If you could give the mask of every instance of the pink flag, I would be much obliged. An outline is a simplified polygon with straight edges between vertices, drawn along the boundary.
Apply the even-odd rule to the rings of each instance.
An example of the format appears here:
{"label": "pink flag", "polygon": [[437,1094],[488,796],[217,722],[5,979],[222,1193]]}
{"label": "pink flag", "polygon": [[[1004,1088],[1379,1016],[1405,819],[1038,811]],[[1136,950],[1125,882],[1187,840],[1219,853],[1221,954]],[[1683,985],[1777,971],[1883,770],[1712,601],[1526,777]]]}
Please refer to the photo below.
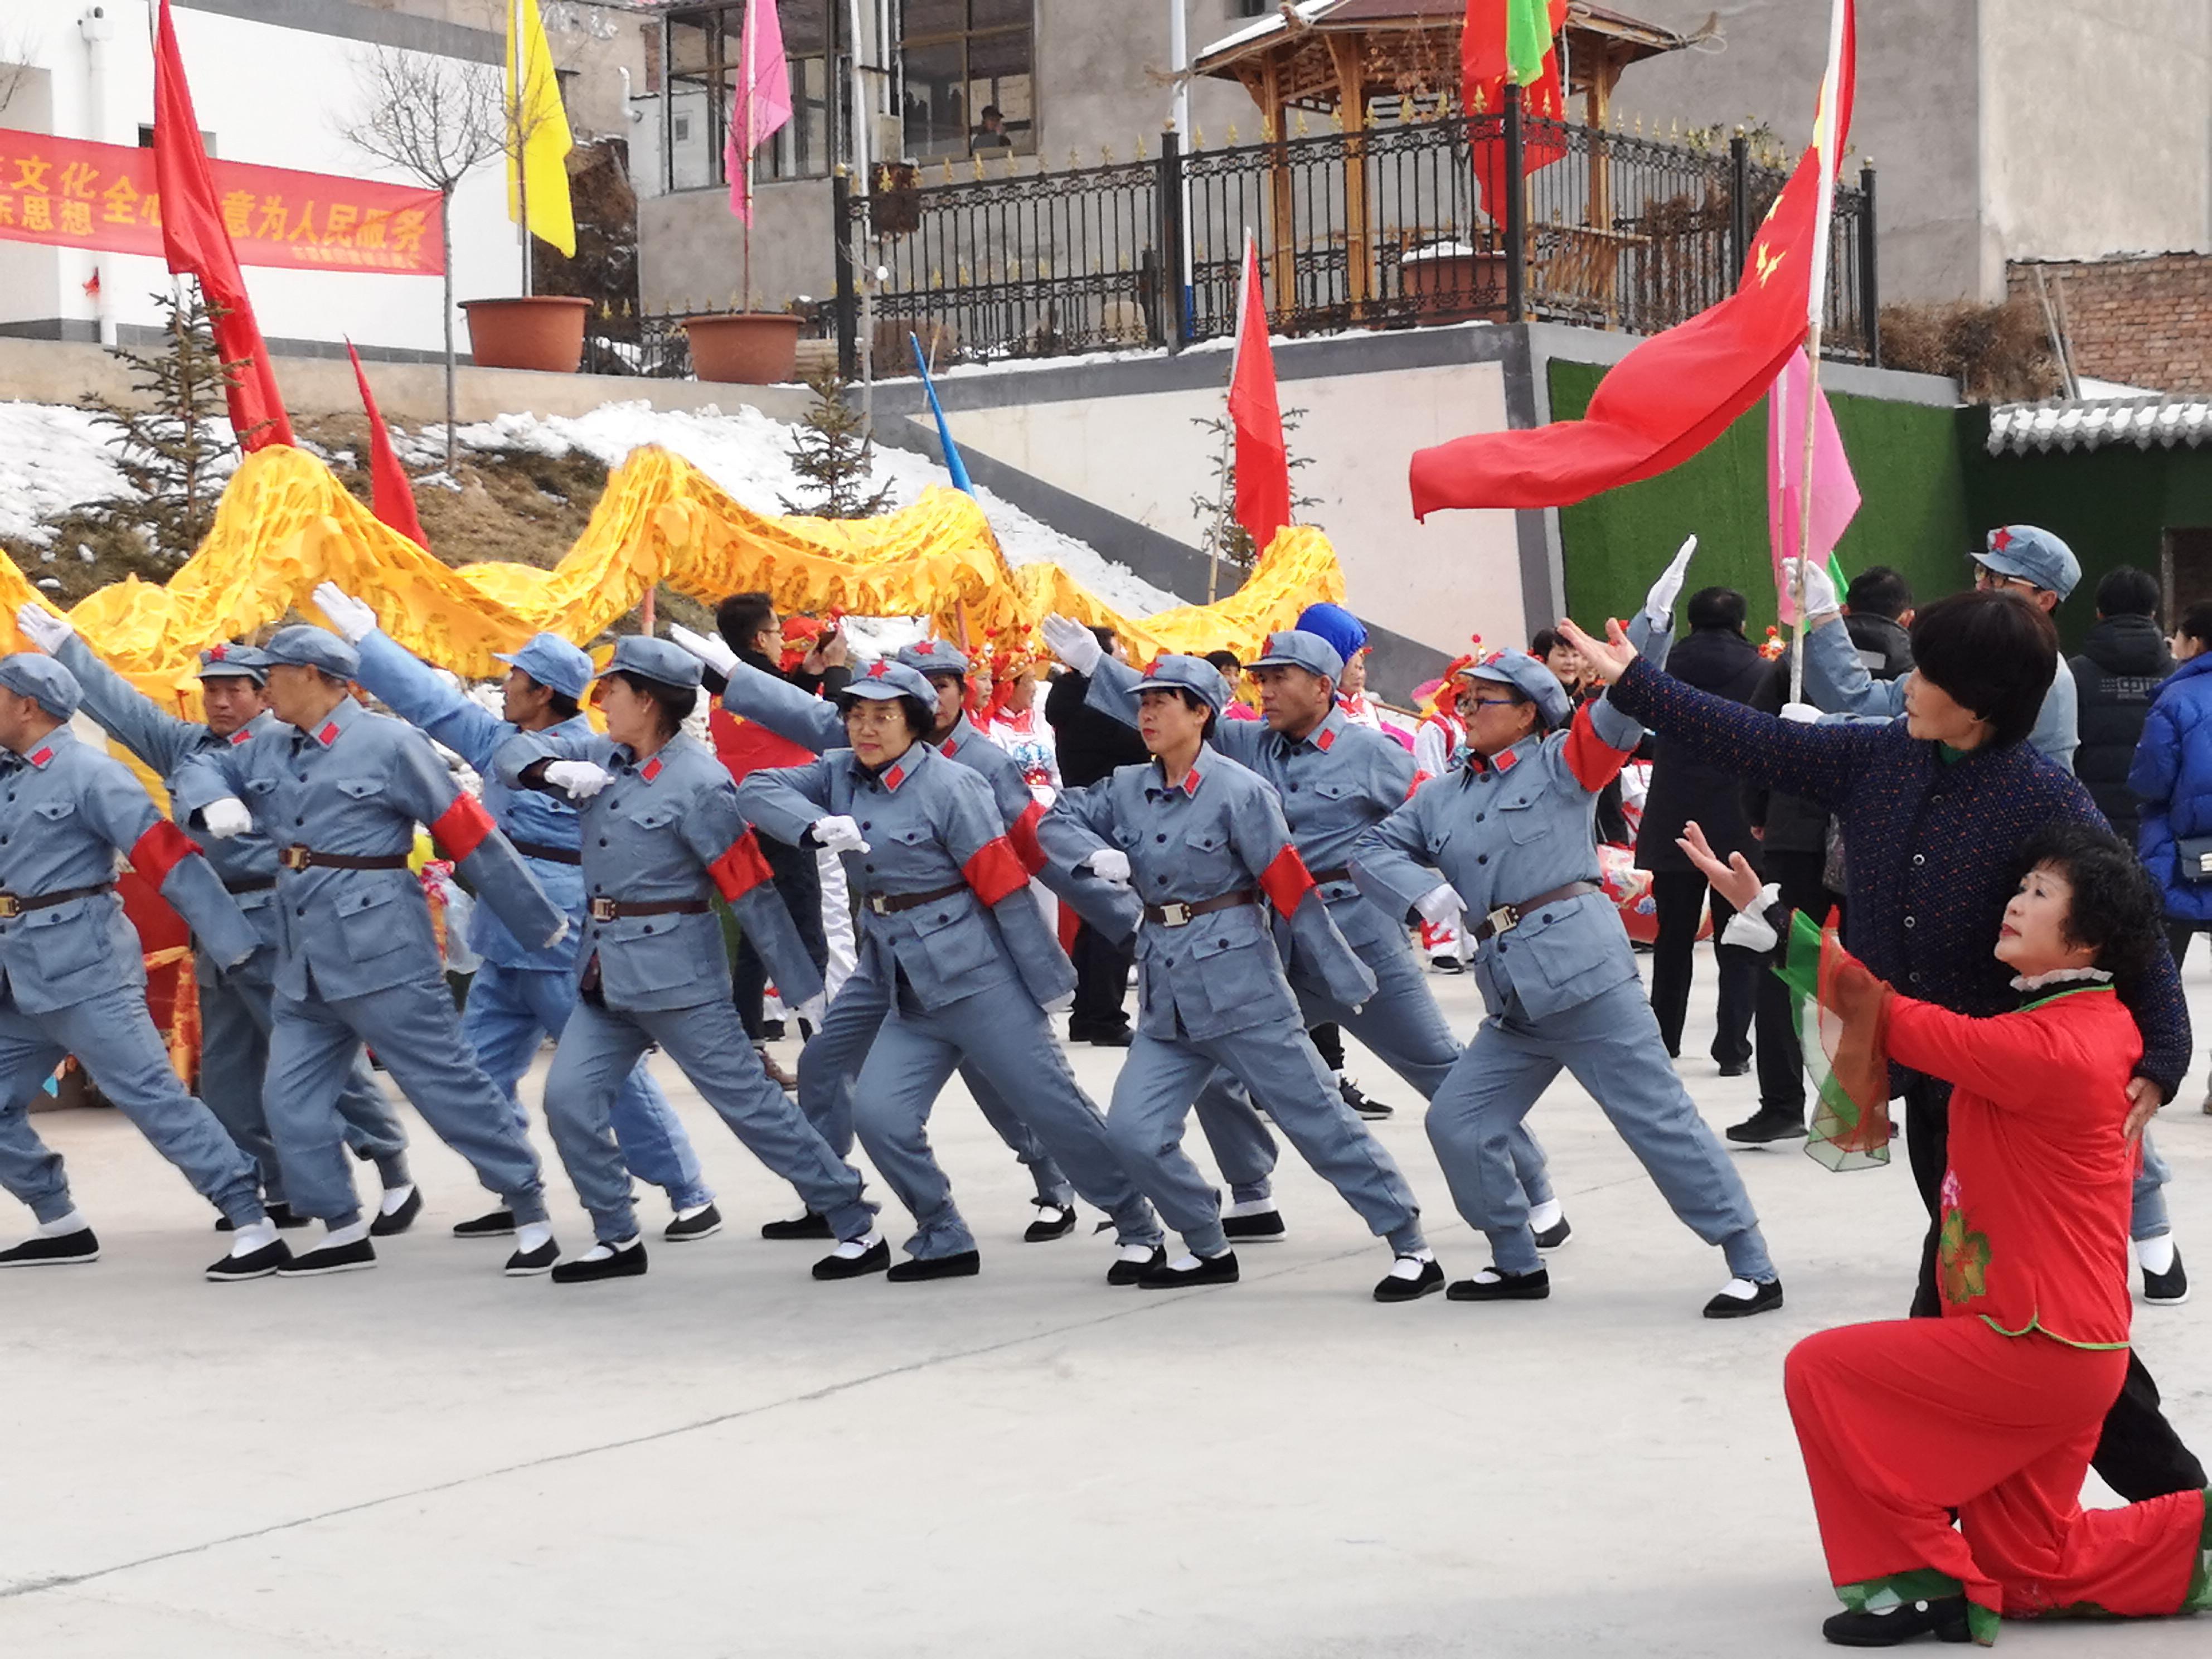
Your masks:
{"label": "pink flag", "polygon": [[787,60],[775,0],[747,0],[744,15],[738,84],[733,90],[724,157],[732,212],[750,228],[753,219],[747,174],[748,161],[767,139],[792,118],[793,105]]}
{"label": "pink flag", "polygon": [[[1770,538],[1782,622],[1795,624],[1795,606],[1783,575],[1783,560],[1797,556],[1802,526],[1806,401],[1810,379],[1809,360],[1801,345],[1778,377],[1770,393],[1768,481]],[[1834,547],[1861,504],[1860,495],[1825,393],[1815,389],[1809,559],[1826,565],[1840,594],[1846,584],[1832,557]]]}

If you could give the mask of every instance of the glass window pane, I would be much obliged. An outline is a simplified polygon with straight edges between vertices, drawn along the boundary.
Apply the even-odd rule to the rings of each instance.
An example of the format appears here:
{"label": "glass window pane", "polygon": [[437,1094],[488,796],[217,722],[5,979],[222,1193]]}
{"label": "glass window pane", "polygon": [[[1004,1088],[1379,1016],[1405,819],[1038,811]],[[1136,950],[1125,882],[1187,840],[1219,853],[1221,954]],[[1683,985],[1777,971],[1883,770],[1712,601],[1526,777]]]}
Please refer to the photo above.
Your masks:
{"label": "glass window pane", "polygon": [[1032,0],[972,0],[972,27],[978,30],[1018,25],[1026,29],[1032,21]]}
{"label": "glass window pane", "polygon": [[816,56],[827,52],[829,7],[832,0],[780,0],[779,18],[787,55],[794,58]]}
{"label": "glass window pane", "polygon": [[907,154],[917,158],[966,153],[969,125],[963,49],[957,41],[941,45],[907,49],[904,54],[905,80],[903,118]]}
{"label": "glass window pane", "polygon": [[1015,75],[1026,76],[1032,70],[1030,37],[1025,30],[972,36],[969,46],[969,75],[977,80]]}
{"label": "glass window pane", "polygon": [[960,33],[966,26],[967,0],[906,0],[902,10],[903,39],[921,40]]}
{"label": "glass window pane", "polygon": [[687,20],[672,20],[669,25],[669,43],[672,67],[678,74],[697,73],[706,70],[710,61],[708,28],[702,21]]}

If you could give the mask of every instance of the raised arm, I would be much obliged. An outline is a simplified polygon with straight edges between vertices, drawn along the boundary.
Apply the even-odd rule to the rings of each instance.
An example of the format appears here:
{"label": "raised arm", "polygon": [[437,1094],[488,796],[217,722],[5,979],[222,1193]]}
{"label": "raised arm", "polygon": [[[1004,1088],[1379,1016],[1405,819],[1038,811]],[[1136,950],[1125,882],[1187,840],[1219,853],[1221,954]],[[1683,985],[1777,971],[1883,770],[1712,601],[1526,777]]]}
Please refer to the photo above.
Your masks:
{"label": "raised arm", "polygon": [[1903,712],[1905,680],[1876,681],[1869,673],[1839,616],[1807,629],[1801,637],[1805,656],[1804,687],[1808,699],[1824,712],[1891,718]]}
{"label": "raised arm", "polygon": [[722,698],[723,706],[732,714],[755,721],[778,736],[819,754],[848,746],[842,719],[832,702],[740,661],[732,661],[726,671],[727,685]]}
{"label": "raised arm", "polygon": [[209,955],[225,969],[244,961],[260,945],[259,937],[193,842],[173,822],[161,816],[145,791],[119,763],[103,759],[82,798],[82,810],[100,835],[182,915]]}
{"label": "raised arm", "polygon": [[83,709],[107,732],[149,767],[166,778],[204,744],[206,727],[166,712],[114,671],[73,632],[61,641],[52,654],[78,681],[83,691]]}
{"label": "raised arm", "polygon": [[356,680],[401,718],[463,757],[480,775],[489,772],[507,725],[395,641],[379,627],[363,635],[356,646],[359,657]]}
{"label": "raised arm", "polygon": [[2084,1070],[2091,1060],[2063,1025],[2032,1010],[1991,1018],[1972,1018],[1901,995],[1893,1000],[1887,1014],[1887,1048],[1895,1063],[1948,1080],[1989,1100],[2000,1110],[2070,1120],[2096,1101],[2085,1097]]}
{"label": "raised arm", "polygon": [[739,805],[735,787],[726,781],[700,793],[681,820],[681,833],[732,909],[742,930],[767,965],[781,995],[793,1007],[810,1000],[823,989],[820,973],[806,951],[787,905],[773,883],[772,872]]}

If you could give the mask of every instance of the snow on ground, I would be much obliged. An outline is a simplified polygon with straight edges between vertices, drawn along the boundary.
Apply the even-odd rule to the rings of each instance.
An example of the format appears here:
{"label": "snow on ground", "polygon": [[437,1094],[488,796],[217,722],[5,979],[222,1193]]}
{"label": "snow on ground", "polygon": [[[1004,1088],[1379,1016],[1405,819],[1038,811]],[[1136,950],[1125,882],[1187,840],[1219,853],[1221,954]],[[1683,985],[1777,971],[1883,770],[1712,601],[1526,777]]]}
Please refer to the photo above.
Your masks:
{"label": "snow on ground", "polygon": [[88,412],[71,406],[0,402],[0,537],[21,539],[42,547],[50,546],[55,533],[40,521],[94,502],[131,492],[108,440],[112,432]]}

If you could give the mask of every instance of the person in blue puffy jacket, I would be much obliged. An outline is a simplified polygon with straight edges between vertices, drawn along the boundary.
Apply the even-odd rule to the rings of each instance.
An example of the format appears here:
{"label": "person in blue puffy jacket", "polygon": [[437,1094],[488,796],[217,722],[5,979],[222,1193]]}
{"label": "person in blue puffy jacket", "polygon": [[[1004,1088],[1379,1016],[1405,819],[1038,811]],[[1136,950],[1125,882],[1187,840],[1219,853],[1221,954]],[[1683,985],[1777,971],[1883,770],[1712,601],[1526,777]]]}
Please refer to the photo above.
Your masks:
{"label": "person in blue puffy jacket", "polygon": [[[2154,694],[2126,782],[2142,804],[2137,850],[2164,895],[2171,950],[2177,969],[2183,962],[2192,934],[2212,928],[2212,871],[2185,870],[2182,843],[2212,837],[2212,601],[2191,606],[2178,623],[2172,642],[2179,665]],[[2208,1095],[2203,1109],[2212,1114],[2212,1095]]]}

